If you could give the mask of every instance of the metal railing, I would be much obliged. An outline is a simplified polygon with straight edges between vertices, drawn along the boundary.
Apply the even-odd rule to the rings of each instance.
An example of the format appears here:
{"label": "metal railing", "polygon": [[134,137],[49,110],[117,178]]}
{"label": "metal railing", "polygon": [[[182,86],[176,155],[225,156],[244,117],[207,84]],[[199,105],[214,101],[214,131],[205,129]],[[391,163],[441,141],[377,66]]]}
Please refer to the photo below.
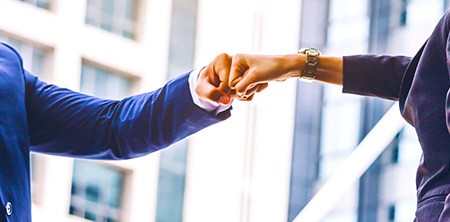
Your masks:
{"label": "metal railing", "polygon": [[404,126],[406,122],[404,121],[399,112],[398,103],[395,103],[369,133],[361,142],[344,162],[302,210],[292,222],[318,222],[324,219],[326,215],[330,212],[340,199],[359,179],[363,174],[385,149]]}

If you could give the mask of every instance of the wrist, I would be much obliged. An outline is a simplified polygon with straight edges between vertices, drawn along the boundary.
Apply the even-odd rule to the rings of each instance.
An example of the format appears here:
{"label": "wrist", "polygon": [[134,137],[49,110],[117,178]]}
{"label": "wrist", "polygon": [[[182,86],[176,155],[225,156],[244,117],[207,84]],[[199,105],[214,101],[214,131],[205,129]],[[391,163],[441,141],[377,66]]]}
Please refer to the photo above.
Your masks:
{"label": "wrist", "polygon": [[335,84],[340,85],[342,85],[343,71],[343,58],[341,57],[323,56],[320,57],[320,62],[318,65],[316,72],[316,79],[319,81]]}
{"label": "wrist", "polygon": [[303,69],[302,74],[299,79],[306,82],[311,82],[315,80],[316,78],[316,72],[319,61],[320,51],[314,48],[308,48],[303,48],[298,51],[299,54],[303,54],[306,55],[305,65]]}
{"label": "wrist", "polygon": [[302,54],[289,54],[284,56],[283,55],[283,60],[281,64],[283,65],[283,70],[284,68],[287,77],[290,78],[298,78],[302,76],[302,73],[305,66],[306,55]]}

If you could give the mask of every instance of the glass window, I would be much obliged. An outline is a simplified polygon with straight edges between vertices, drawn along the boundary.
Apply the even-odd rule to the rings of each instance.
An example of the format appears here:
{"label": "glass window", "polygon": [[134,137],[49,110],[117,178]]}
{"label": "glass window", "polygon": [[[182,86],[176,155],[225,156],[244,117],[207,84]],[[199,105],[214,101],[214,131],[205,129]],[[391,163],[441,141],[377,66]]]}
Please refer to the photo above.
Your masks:
{"label": "glass window", "polygon": [[88,0],[87,2],[86,21],[85,19],[86,24],[92,25],[107,31],[115,33],[131,39],[136,39],[137,8],[138,0]]}
{"label": "glass window", "polygon": [[395,220],[395,205],[391,205],[393,206],[389,206],[388,209],[388,221],[390,222],[394,222]]}
{"label": "glass window", "polygon": [[44,182],[45,157],[41,154],[31,153],[30,159],[31,169],[31,189],[32,199],[33,203],[41,204],[42,200],[43,193],[42,193]]}
{"label": "glass window", "polygon": [[[157,202],[155,222],[174,222],[183,221],[183,214],[186,176],[188,145],[188,139],[184,139],[168,148],[161,151]],[[170,36],[168,72],[168,78],[171,79],[186,70],[192,69],[194,64],[197,21],[197,11],[199,0],[172,0],[172,9],[170,29],[171,29]]]}
{"label": "glass window", "polygon": [[[390,163],[394,164],[399,162],[399,147],[398,145],[400,136],[402,132],[400,131],[395,137],[391,143],[392,148],[391,151]],[[389,149],[389,148],[390,147],[386,148]]]}
{"label": "glass window", "polygon": [[[75,160],[74,163],[71,199],[71,203],[69,213],[92,221],[111,222],[119,221],[120,218],[122,193],[125,175],[122,171],[97,163],[85,161]],[[131,95],[132,80],[119,74],[99,68],[89,63],[83,62],[82,67],[81,80],[81,84],[80,88],[82,92],[104,98],[115,99],[119,99]]]}
{"label": "glass window", "polygon": [[[42,47],[18,39],[2,33],[0,33],[0,41],[11,45],[18,50],[21,55],[23,59],[24,68],[30,71],[45,81],[49,81],[50,75],[47,70],[48,61],[51,57],[51,49]],[[44,175],[45,163],[45,158],[43,155],[32,153],[30,157],[31,177],[31,187],[32,199],[33,203],[41,204],[43,193],[42,192],[44,180],[43,179]]]}
{"label": "glass window", "polygon": [[342,211],[332,212],[326,216],[322,222],[356,222],[357,220],[357,213],[355,209],[355,211],[349,210],[346,210]]}
{"label": "glass window", "polygon": [[103,98],[116,99],[120,99],[130,95],[131,94],[132,80],[131,78],[125,77],[119,74],[108,71],[83,62],[82,67],[81,80],[80,91],[88,94],[97,96]]}
{"label": "glass window", "polygon": [[401,131],[399,139],[398,152],[398,163],[419,163],[420,158],[422,154],[422,150],[415,130],[411,125],[407,124],[403,130]]}
{"label": "glass window", "polygon": [[76,216],[82,217],[89,220],[101,222],[115,222],[120,220],[120,211],[124,180],[124,173],[116,169],[105,166],[101,164],[87,161],[74,160],[73,175],[69,213]]}
{"label": "glass window", "polygon": [[408,0],[401,0],[400,13],[400,26],[406,26],[407,22],[407,10]]}
{"label": "glass window", "polygon": [[443,6],[442,0],[409,0],[406,9],[407,12],[406,17],[406,25],[409,26],[423,25],[432,24],[436,24],[442,16]]}
{"label": "glass window", "polygon": [[328,85],[324,87],[324,94],[322,116],[321,139],[319,168],[318,176],[322,179],[328,179],[334,172],[351,153],[358,144],[360,122],[360,97],[352,95],[348,95],[342,94],[342,88],[338,86]]}
{"label": "glass window", "polygon": [[327,46],[334,46],[351,45],[353,44],[367,41],[369,33],[369,17],[367,12],[368,0],[330,0],[329,25],[328,29]]}
{"label": "glass window", "polygon": [[399,200],[394,204],[388,207],[387,211],[388,221],[391,222],[407,222],[414,221],[416,208],[416,200],[414,199],[403,199]]}
{"label": "glass window", "polygon": [[185,190],[186,173],[188,144],[188,140],[184,140],[173,145],[169,148],[161,151],[160,166],[158,185],[157,210],[156,213],[156,222],[171,222],[182,221],[183,213],[183,205]]}
{"label": "glass window", "polygon": [[46,9],[49,10],[50,8],[51,0],[18,0],[20,1],[29,3],[34,5],[40,8]]}
{"label": "glass window", "polygon": [[42,47],[32,43],[26,42],[17,38],[0,33],[0,41],[11,45],[18,50],[23,59],[23,64],[25,69],[31,72],[36,75],[41,79],[45,81],[49,81],[51,76],[49,72],[51,70],[47,67],[49,62],[48,62],[51,58],[51,50],[48,48]]}

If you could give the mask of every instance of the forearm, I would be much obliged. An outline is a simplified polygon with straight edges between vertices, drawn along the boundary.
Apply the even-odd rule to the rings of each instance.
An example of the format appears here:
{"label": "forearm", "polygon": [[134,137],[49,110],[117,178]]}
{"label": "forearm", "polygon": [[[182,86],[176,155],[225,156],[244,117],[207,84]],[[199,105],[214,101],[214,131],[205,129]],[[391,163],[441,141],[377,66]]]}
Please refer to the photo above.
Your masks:
{"label": "forearm", "polygon": [[163,87],[155,91],[127,98],[120,101],[105,100],[49,85],[47,85],[31,75],[27,75],[27,108],[30,136],[30,144],[33,151],[51,154],[84,158],[103,159],[126,159],[141,156],[159,150],[196,132],[206,127],[229,117],[229,112],[224,112],[217,116],[204,111],[193,103],[189,91],[187,74],[170,81]]}
{"label": "forearm", "polygon": [[[327,83],[342,85],[344,92],[365,95],[370,95],[393,100],[398,99],[400,87],[403,75],[411,60],[411,57],[397,56],[383,56],[367,55],[336,57],[320,55],[317,61],[315,72],[313,73],[315,80]],[[233,57],[233,63],[230,75],[230,87],[234,88],[238,94],[244,94],[254,85],[258,83],[274,81],[283,81],[289,78],[298,78],[304,75],[306,64],[306,54],[272,55],[262,55],[238,54]]]}
{"label": "forearm", "polygon": [[344,84],[343,83],[343,59],[342,57],[320,56],[319,55],[319,60],[317,65],[316,74],[316,80],[323,82],[340,85]]}
{"label": "forearm", "polygon": [[[262,55],[238,54],[233,57],[233,62],[230,74],[229,86],[235,89],[238,95],[246,95],[251,87],[259,83],[266,83],[272,81],[283,81],[289,78],[298,78],[304,75],[306,63],[306,55],[298,53],[300,54],[274,55]],[[343,85],[343,57],[319,56],[318,63],[314,74],[316,80],[328,83]]]}
{"label": "forearm", "polygon": [[[319,58],[315,74],[315,79],[322,82],[340,85],[344,84],[343,83],[343,57],[322,56],[322,54]],[[284,56],[280,57],[283,69],[287,70],[286,72],[289,78],[297,78],[303,75],[304,70],[306,62],[306,55],[302,54],[291,54]]]}
{"label": "forearm", "polygon": [[345,56],[343,59],[343,69],[345,73],[343,76],[343,92],[348,93],[370,96],[374,96],[392,100],[398,100],[401,85],[404,73],[412,59],[410,57],[400,56],[388,56],[366,55],[356,55],[354,56]]}

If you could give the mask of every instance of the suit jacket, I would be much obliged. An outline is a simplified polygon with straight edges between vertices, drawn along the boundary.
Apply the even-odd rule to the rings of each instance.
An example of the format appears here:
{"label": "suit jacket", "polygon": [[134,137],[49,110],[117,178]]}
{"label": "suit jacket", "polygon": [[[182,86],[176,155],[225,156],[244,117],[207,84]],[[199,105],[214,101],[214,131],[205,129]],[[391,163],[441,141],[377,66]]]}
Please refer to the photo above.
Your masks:
{"label": "suit jacket", "polygon": [[450,90],[449,72],[450,58],[450,46],[449,41],[450,17],[448,11],[438,24],[432,34],[416,55],[412,58],[400,56],[385,56],[365,55],[344,57],[344,92],[374,96],[394,100],[399,100],[400,110],[404,118],[415,127],[423,152],[416,179],[418,205],[416,213],[416,221],[450,221],[450,129]]}
{"label": "suit jacket", "polygon": [[63,156],[92,159],[115,160],[134,158],[154,152],[170,145],[206,127],[226,119],[231,115],[229,110],[216,115],[204,111],[193,103],[190,93],[188,83],[189,72],[170,81],[163,87],[153,92],[147,93],[126,98],[120,101],[102,99],[47,84],[23,69],[22,60],[17,52],[8,45],[0,44],[0,202],[4,208],[0,215],[0,222],[22,222],[31,221],[30,172],[30,165],[29,161],[30,151]]}

